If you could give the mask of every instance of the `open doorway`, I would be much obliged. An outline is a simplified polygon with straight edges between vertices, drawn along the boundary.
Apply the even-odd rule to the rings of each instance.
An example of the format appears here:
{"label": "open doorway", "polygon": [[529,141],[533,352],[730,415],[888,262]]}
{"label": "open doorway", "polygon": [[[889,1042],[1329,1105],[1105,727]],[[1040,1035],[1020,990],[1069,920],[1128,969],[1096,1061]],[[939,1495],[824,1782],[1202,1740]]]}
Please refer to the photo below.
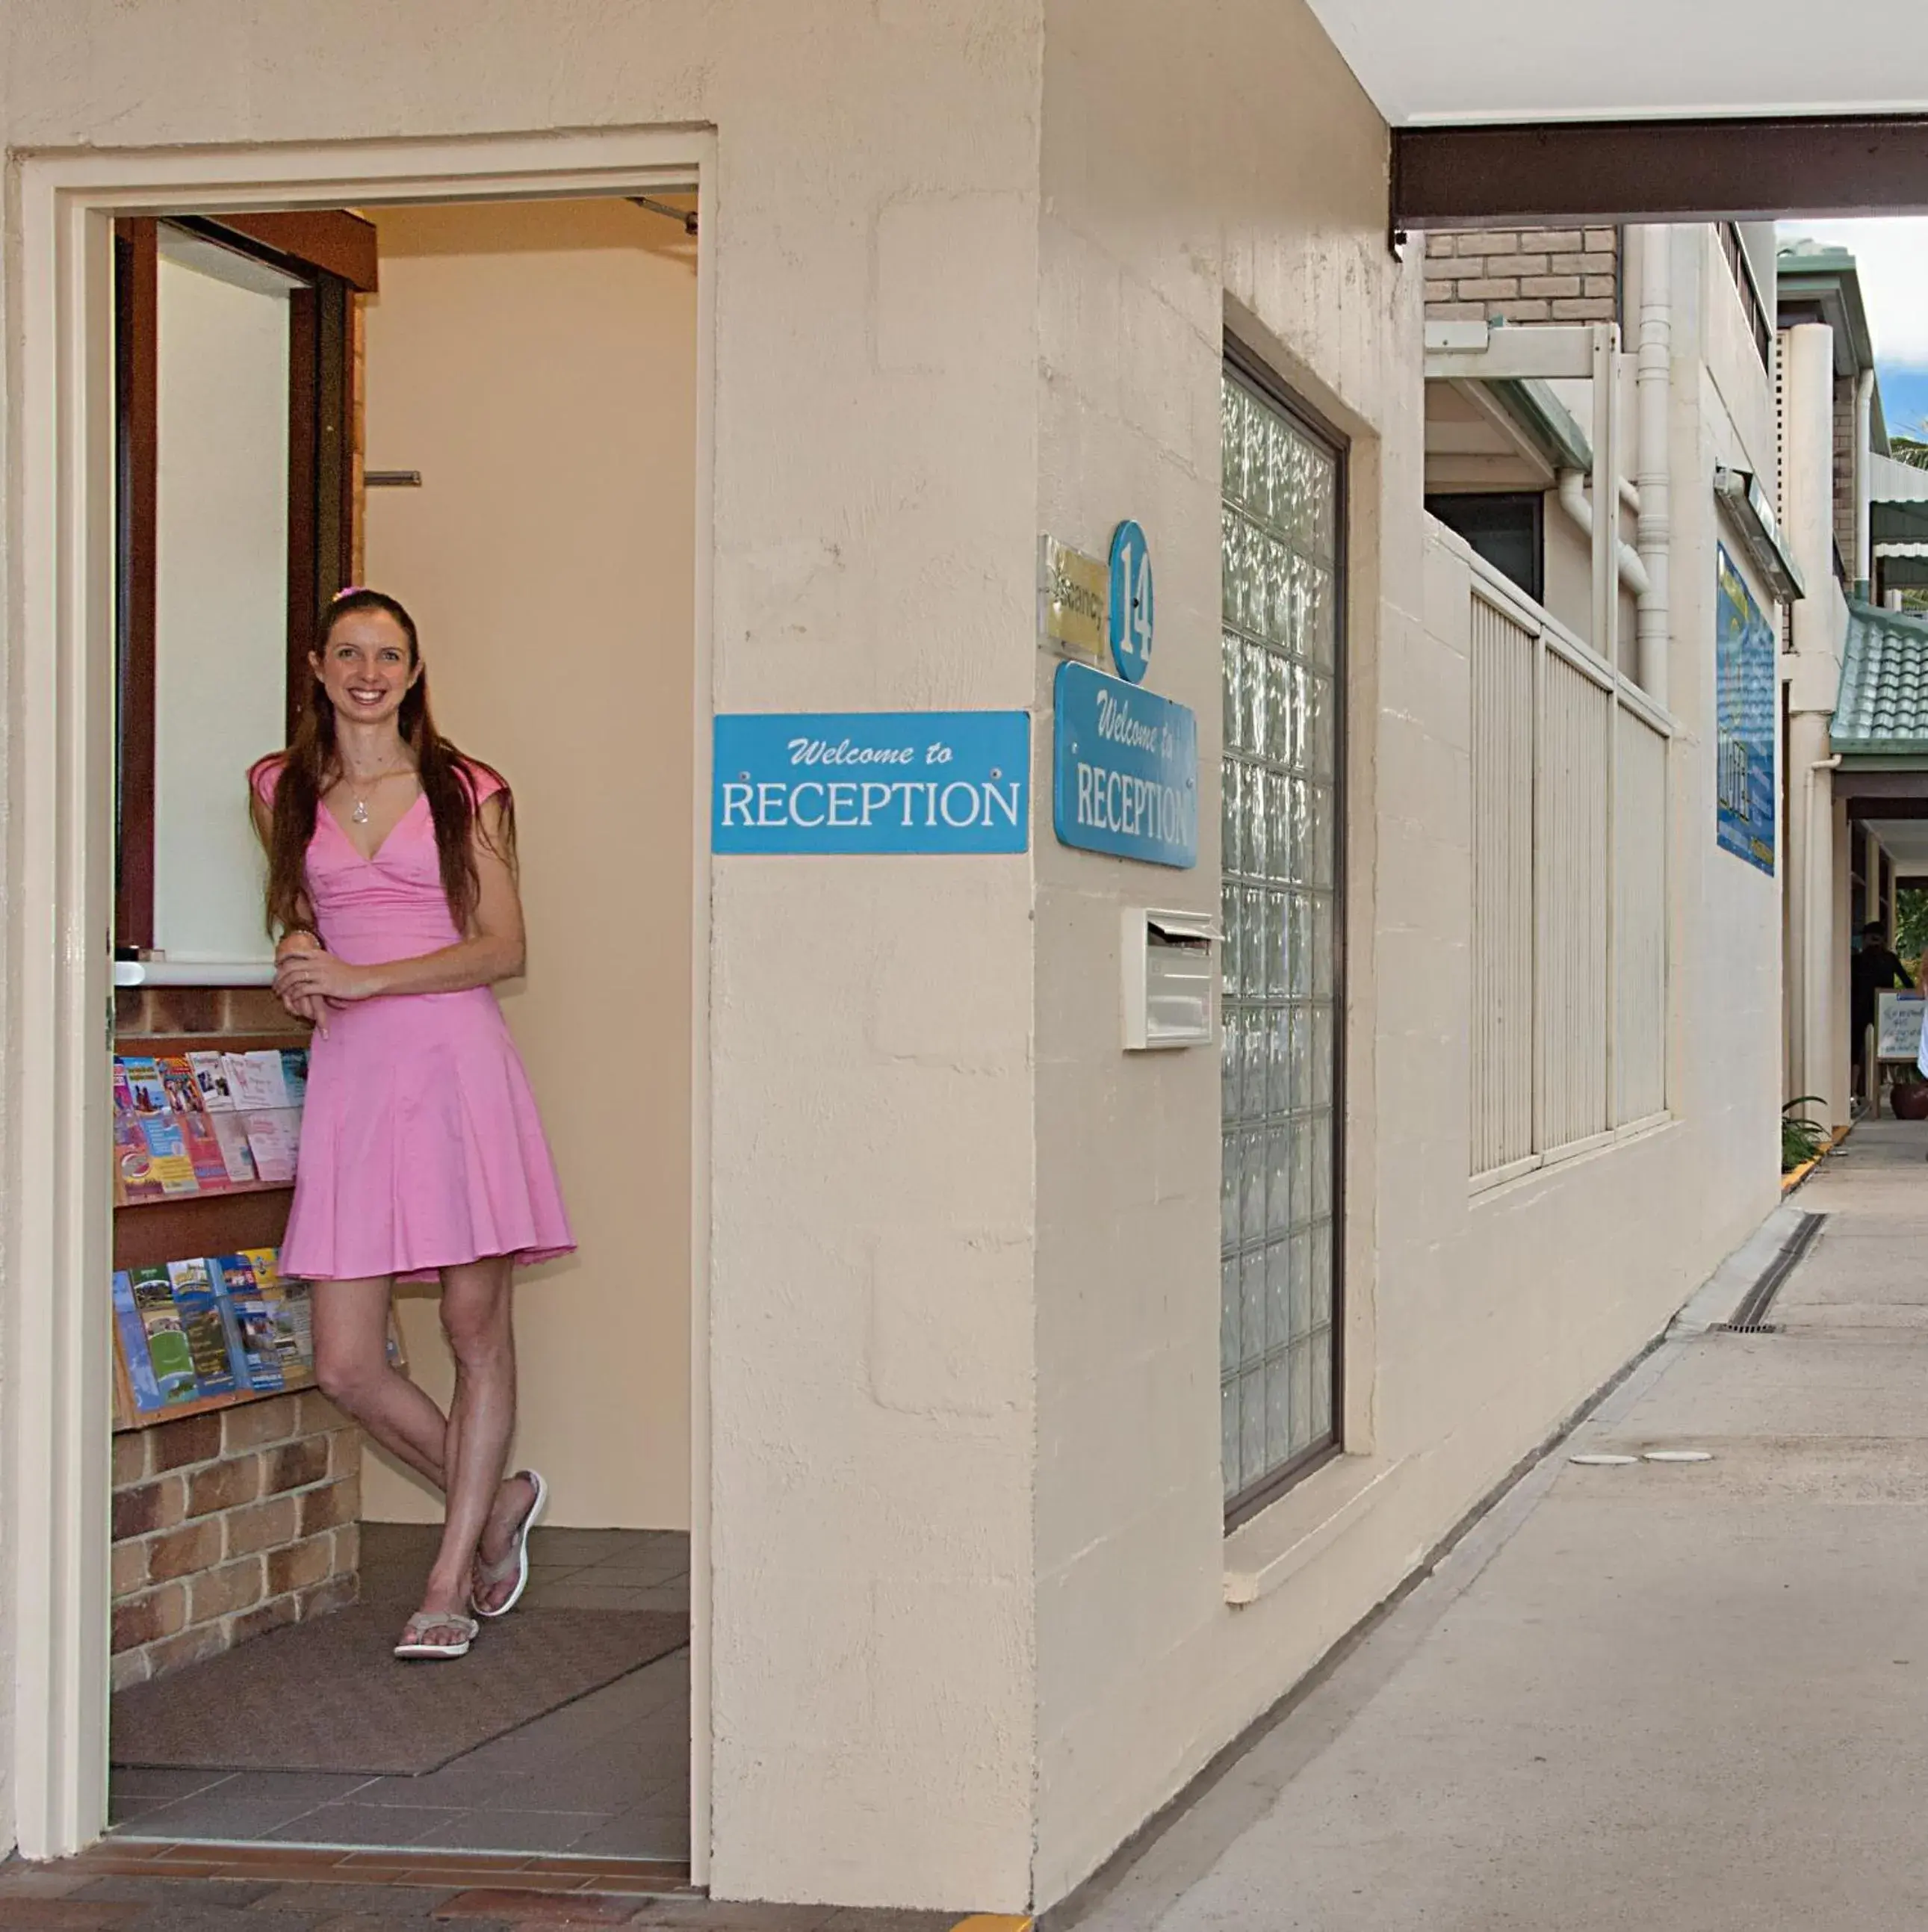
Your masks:
{"label": "open doorway", "polygon": [[[124,224],[116,244],[118,788],[113,1684],[110,1826],[127,1837],[688,1861],[691,1850],[690,1581],[696,796],[698,338],[695,195],[664,185],[646,196],[391,206],[288,217],[161,214]],[[523,1604],[458,1664],[404,1666],[385,1652],[416,1600],[437,1533],[438,1498],[362,1440],[313,1390],[301,1286],[276,1267],[299,1133],[304,1031],[274,1003],[241,774],[283,740],[325,598],[351,581],[392,592],[415,612],[442,730],[507,775],[516,794],[530,968],[501,1000],[541,1105],[579,1247],[526,1274],[516,1293],[521,1412],[512,1466],[541,1467],[552,1492]],[[444,1404],[453,1378],[431,1291],[402,1289],[391,1348]]]}

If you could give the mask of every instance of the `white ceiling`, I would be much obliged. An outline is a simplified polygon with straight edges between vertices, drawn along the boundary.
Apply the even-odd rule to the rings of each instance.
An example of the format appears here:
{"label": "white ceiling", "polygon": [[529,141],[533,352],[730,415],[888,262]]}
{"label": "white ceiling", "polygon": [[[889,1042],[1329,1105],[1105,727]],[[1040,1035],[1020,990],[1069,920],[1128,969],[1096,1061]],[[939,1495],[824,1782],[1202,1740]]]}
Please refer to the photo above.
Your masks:
{"label": "white ceiling", "polygon": [[1928,877],[1928,820],[1885,820],[1870,821],[1870,830],[1896,863],[1897,872],[1903,877]]}
{"label": "white ceiling", "polygon": [[1387,119],[1395,125],[1434,122],[1785,113],[1928,111],[1928,4],[1914,0],[1616,0],[1609,6],[1571,0],[1309,0],[1310,5]]}

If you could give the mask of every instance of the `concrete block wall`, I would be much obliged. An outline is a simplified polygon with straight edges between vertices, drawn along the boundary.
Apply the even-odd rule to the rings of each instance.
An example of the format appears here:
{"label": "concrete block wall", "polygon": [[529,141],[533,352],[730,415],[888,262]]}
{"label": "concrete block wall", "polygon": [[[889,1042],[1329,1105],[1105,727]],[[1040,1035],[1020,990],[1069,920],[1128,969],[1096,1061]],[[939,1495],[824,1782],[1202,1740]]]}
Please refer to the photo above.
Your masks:
{"label": "concrete block wall", "polygon": [[361,1437],[322,1396],[304,1390],[118,1433],[113,1444],[112,1684],[118,1690],[217,1654],[279,1625],[322,1615],[354,1601],[358,1593]]}
{"label": "concrete block wall", "polygon": [[1428,236],[1424,267],[1427,320],[1481,320],[1499,317],[1510,322],[1609,322],[1618,318],[1621,247],[1618,229],[1603,226],[1556,230],[1536,228],[1468,231]]}

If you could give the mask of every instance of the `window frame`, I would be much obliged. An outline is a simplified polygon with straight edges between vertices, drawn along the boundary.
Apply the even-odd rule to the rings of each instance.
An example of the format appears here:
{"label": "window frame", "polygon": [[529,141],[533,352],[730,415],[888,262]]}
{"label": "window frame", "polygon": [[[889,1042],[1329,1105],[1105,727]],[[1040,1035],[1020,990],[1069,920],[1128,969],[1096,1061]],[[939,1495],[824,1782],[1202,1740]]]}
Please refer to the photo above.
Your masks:
{"label": "window frame", "polygon": [[[1228,1534],[1264,1510],[1315,1470],[1345,1453],[1348,1373],[1348,1120],[1350,788],[1349,775],[1351,438],[1288,386],[1258,352],[1228,329],[1222,337],[1222,376],[1242,382],[1328,455],[1334,465],[1333,815],[1332,958],[1333,995],[1330,1427],[1327,1437],[1223,1501],[1223,1529]],[[1219,479],[1219,500],[1225,500],[1222,470]],[[1219,886],[1223,892],[1224,866],[1221,854]],[[1222,785],[1222,746],[1217,777]]]}
{"label": "window frame", "polygon": [[158,233],[164,224],[274,268],[302,283],[289,298],[287,649],[285,708],[289,736],[306,695],[310,654],[325,602],[352,579],[355,514],[354,298],[375,286],[373,225],[342,211],[292,214],[125,218],[115,223],[116,766],[114,940],[116,957],[137,957],[154,945],[157,540]]}

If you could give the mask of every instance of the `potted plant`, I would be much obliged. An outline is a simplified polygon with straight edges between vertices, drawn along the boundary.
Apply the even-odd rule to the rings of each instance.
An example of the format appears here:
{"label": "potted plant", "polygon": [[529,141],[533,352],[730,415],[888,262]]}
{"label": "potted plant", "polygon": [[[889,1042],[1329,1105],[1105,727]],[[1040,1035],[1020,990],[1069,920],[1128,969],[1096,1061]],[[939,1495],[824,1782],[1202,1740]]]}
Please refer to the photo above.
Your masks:
{"label": "potted plant", "polygon": [[1900,1064],[1893,1076],[1888,1090],[1891,1110],[1897,1120],[1928,1120],[1928,1082],[1914,1062]]}
{"label": "potted plant", "polygon": [[1829,1137],[1825,1127],[1806,1117],[1789,1118],[1789,1110],[1819,1100],[1819,1096],[1804,1096],[1787,1102],[1782,1110],[1781,1136],[1781,1169],[1783,1174],[1790,1173],[1816,1160],[1827,1148]]}

